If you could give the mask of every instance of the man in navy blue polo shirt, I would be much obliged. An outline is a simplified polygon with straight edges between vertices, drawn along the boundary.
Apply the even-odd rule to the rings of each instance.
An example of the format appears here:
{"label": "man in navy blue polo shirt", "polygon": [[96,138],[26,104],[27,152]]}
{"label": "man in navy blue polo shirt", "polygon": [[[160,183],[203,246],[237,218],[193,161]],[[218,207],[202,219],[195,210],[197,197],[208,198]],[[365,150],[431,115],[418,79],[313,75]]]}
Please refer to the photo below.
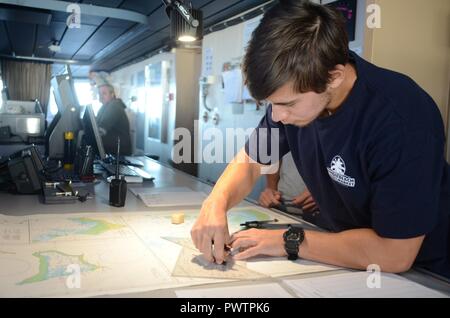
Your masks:
{"label": "man in navy blue polo shirt", "polygon": [[[444,157],[445,134],[442,120],[438,108],[429,95],[407,76],[375,66],[348,50],[348,41],[341,15],[330,8],[303,1],[282,1],[267,12],[252,37],[244,61],[244,72],[249,90],[255,99],[268,102],[267,112],[245,147],[229,165],[204,203],[199,217],[191,232],[193,242],[208,260],[220,263],[224,260],[224,243],[242,251],[234,258],[244,259],[258,255],[299,257],[350,268],[365,269],[372,264],[377,264],[385,272],[405,272],[414,265],[450,278],[449,248],[450,186],[450,168]],[[265,165],[273,164],[290,150],[296,165],[321,211],[320,223],[329,233],[302,230],[248,230],[229,235],[225,213],[249,193]],[[270,156],[264,156],[263,148],[268,148]],[[265,142],[267,147],[258,147]]]}

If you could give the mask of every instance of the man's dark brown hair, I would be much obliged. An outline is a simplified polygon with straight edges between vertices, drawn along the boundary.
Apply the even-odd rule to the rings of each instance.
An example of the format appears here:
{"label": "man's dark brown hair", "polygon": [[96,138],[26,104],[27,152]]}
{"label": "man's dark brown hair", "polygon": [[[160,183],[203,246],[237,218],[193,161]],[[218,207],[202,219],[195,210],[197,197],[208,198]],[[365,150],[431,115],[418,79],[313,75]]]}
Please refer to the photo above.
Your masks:
{"label": "man's dark brown hair", "polygon": [[293,82],[295,90],[300,93],[311,91],[318,93],[324,92],[329,81],[329,72],[339,64],[345,65],[349,60],[348,37],[346,31],[344,18],[340,12],[329,7],[299,0],[286,0],[277,4],[266,13],[253,33],[244,58],[243,70],[246,83],[252,96],[259,101],[264,100],[289,81]]}

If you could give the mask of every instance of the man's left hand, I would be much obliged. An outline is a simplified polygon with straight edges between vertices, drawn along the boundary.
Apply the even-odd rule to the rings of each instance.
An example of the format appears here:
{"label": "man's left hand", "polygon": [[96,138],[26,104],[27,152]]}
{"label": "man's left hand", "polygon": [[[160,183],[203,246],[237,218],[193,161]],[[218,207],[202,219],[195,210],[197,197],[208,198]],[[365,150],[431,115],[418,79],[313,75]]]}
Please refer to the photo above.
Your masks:
{"label": "man's left hand", "polygon": [[285,256],[287,255],[284,248],[284,243],[283,234],[286,230],[248,229],[250,230],[241,231],[234,233],[231,238],[231,248],[234,250],[240,250],[240,252],[234,256],[234,260],[242,260],[259,255],[270,256]]}

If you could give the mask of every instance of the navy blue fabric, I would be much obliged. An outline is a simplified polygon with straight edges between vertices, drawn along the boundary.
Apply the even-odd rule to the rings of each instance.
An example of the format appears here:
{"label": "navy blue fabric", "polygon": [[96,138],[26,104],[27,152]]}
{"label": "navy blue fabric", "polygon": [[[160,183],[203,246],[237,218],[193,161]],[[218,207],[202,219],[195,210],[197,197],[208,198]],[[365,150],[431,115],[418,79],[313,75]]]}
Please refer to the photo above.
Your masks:
{"label": "navy blue fabric", "polygon": [[[358,77],[349,95],[334,115],[317,119],[306,127],[298,127],[274,122],[271,117],[271,106],[250,139],[268,139],[276,130],[280,137],[280,146],[270,154],[278,159],[291,150],[297,168],[320,208],[320,225],[333,232],[359,228],[373,228],[380,237],[403,239],[425,235],[425,239],[415,262],[416,265],[450,278],[450,221],[450,168],[444,157],[445,137],[443,122],[438,108],[429,95],[407,76],[378,67],[362,59],[352,52],[351,59],[356,68]],[[262,161],[256,154],[261,141],[246,144],[246,152],[255,160],[264,164],[273,163],[276,159]],[[268,130],[267,137],[259,132]]]}

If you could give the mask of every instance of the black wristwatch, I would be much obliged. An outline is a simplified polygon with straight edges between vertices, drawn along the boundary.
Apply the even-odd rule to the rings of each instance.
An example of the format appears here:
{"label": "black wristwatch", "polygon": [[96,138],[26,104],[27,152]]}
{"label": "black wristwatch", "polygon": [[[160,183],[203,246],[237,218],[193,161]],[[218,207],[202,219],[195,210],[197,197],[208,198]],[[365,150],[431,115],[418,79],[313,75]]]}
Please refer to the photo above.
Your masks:
{"label": "black wristwatch", "polygon": [[302,242],[304,241],[305,235],[303,228],[296,226],[289,225],[289,227],[287,231],[283,234],[284,242],[285,242],[284,246],[286,251],[288,255],[288,259],[291,260],[297,260],[298,258],[299,247]]}

